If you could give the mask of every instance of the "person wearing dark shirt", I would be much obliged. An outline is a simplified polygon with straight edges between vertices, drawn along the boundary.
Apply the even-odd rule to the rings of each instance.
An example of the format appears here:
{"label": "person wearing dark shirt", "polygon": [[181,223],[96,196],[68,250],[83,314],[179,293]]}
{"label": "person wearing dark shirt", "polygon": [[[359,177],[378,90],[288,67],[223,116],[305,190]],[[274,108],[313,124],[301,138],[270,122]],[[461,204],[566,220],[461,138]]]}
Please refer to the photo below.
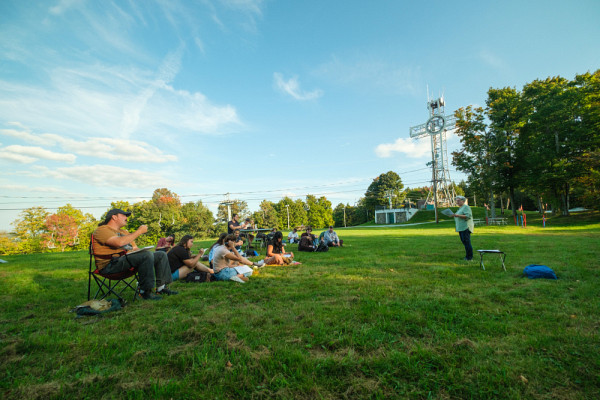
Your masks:
{"label": "person wearing dark shirt", "polygon": [[298,249],[300,251],[307,251],[311,252],[315,251],[315,246],[316,236],[312,234],[312,227],[308,226],[305,232],[301,235],[299,244]]}
{"label": "person wearing dark shirt", "polygon": [[199,262],[200,259],[204,253],[204,250],[200,250],[199,254],[194,257],[191,253],[191,248],[193,244],[193,237],[190,235],[184,235],[178,244],[170,250],[168,254],[168,259],[171,270],[173,281],[183,279],[194,270],[214,274],[214,271],[203,264]]}
{"label": "person wearing dark shirt", "polygon": [[228,224],[228,234],[234,234],[235,231],[240,229],[241,227],[240,223],[239,222],[239,215],[237,214],[233,214],[232,219]]}

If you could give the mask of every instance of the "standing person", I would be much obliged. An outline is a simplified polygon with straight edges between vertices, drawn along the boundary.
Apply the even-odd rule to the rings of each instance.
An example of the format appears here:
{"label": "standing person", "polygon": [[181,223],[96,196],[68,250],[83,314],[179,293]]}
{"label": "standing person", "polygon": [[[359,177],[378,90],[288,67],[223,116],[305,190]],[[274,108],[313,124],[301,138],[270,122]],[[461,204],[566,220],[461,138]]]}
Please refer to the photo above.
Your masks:
{"label": "standing person", "polygon": [[299,236],[297,232],[297,228],[293,228],[293,232],[292,230],[288,235],[288,242],[291,244],[300,242],[299,241]]}
{"label": "standing person", "polygon": [[224,238],[223,245],[214,246],[214,253],[212,263],[217,281],[218,280],[225,281],[230,280],[241,283],[245,283],[249,279],[242,274],[237,273],[235,268],[238,264],[262,266],[262,263],[253,263],[239,254],[235,249],[235,235],[230,234]]}
{"label": "standing person", "polygon": [[462,196],[457,196],[456,201],[459,208],[456,213],[452,214],[455,220],[455,230],[459,233],[460,239],[465,248],[466,254],[464,260],[469,261],[473,260],[473,250],[470,239],[471,234],[474,230],[474,226],[471,209],[466,203],[466,197]]}
{"label": "standing person", "polygon": [[234,215],[233,213],[232,219],[228,224],[228,234],[232,234],[237,230],[239,230],[241,226],[239,222],[239,216],[236,212]]}
{"label": "standing person", "polygon": [[132,213],[117,209],[112,209],[106,215],[104,220],[93,233],[93,247],[96,266],[103,274],[113,274],[122,272],[132,267],[138,270],[140,294],[144,300],[158,300],[162,298],[151,293],[156,286],[156,293],[170,295],[178,293],[170,290],[167,286],[172,280],[167,254],[163,252],[156,252],[142,251],[130,254],[126,252],[139,250],[135,243],[135,239],[147,232],[148,228],[145,224],[141,226],[131,234],[122,228],[127,224],[127,219]]}
{"label": "standing person", "polygon": [[276,231],[273,236],[271,242],[267,245],[267,249],[265,261],[265,264],[270,265],[278,265],[289,264],[293,259],[294,255],[292,252],[286,253],[283,243],[283,236],[280,231]]}
{"label": "standing person", "polygon": [[339,239],[336,232],[333,230],[333,226],[329,226],[328,230],[324,232],[323,239],[324,243],[329,247],[340,247],[343,245],[343,241]]}
{"label": "standing person", "polygon": [[201,272],[206,272],[213,275],[215,271],[207,267],[203,264],[199,262],[200,259],[204,253],[203,248],[196,256],[192,256],[191,249],[193,245],[193,237],[190,235],[184,235],[179,242],[168,254],[168,259],[172,275],[173,281],[183,279],[191,272],[195,270]]}

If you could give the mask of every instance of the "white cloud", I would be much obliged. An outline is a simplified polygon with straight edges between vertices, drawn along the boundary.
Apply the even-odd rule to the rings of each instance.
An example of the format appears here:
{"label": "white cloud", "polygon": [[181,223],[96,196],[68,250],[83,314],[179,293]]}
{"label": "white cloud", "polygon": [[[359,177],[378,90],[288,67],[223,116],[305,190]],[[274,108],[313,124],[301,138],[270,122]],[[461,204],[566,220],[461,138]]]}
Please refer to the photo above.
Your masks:
{"label": "white cloud", "polygon": [[[177,161],[178,158],[174,155],[165,154],[159,149],[144,142],[113,138],[99,137],[93,137],[80,141],[53,134],[35,134],[25,129],[0,129],[0,135],[18,138],[26,142],[41,145],[46,147],[59,146],[65,150],[79,155],[105,159],[135,162],[158,163]],[[11,148],[13,153],[58,161],[75,162],[75,155],[55,153],[38,147],[30,147],[14,145],[5,147],[5,149]],[[18,162],[33,162],[24,160]]]}
{"label": "white cloud", "polygon": [[0,121],[17,121],[21,124],[46,131],[63,132],[68,136],[83,136],[139,138],[160,138],[170,132],[209,134],[218,134],[237,130],[241,124],[235,108],[230,105],[215,105],[201,93],[174,89],[169,83],[177,72],[179,54],[168,56],[157,74],[148,71],[122,67],[84,66],[80,69],[58,68],[50,71],[49,85],[41,86],[0,80]]}
{"label": "white cloud", "polygon": [[414,140],[406,138],[399,138],[393,143],[387,143],[378,145],[375,149],[376,155],[381,158],[389,158],[395,153],[400,153],[412,158],[418,158],[423,157],[431,152],[430,144],[429,140]]}
{"label": "white cloud", "polygon": [[305,101],[317,99],[323,95],[323,91],[319,89],[314,90],[309,92],[302,91],[297,77],[293,77],[286,81],[281,73],[274,73],[274,83],[276,88],[282,92],[291,96],[297,100]]}
{"label": "white cloud", "polygon": [[75,162],[76,156],[72,154],[60,153],[53,152],[37,146],[31,146],[11,145],[0,149],[3,152],[7,152],[19,155],[30,157],[37,159],[43,159],[71,163]]}
{"label": "white cloud", "polygon": [[11,153],[4,152],[1,148],[0,151],[0,158],[9,161],[16,162],[24,164],[28,164],[37,161],[37,159],[35,158],[19,154]]}
{"label": "white cloud", "polygon": [[125,187],[139,189],[151,189],[157,187],[165,187],[173,182],[159,173],[118,167],[110,165],[91,165],[85,166],[64,167],[52,169],[42,166],[34,167],[30,174],[32,176],[76,181],[98,187]]}

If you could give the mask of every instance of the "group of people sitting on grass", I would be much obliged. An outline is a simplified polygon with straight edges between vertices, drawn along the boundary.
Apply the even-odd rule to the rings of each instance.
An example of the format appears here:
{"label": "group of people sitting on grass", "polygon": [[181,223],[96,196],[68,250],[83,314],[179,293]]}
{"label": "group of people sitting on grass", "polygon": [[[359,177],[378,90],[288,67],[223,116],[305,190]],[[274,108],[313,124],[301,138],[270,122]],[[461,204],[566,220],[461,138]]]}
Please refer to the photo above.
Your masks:
{"label": "group of people sitting on grass", "polygon": [[[153,289],[157,295],[173,295],[178,293],[167,287],[171,282],[188,278],[192,273],[202,281],[218,280],[222,281],[229,280],[242,283],[247,281],[247,273],[240,273],[236,267],[245,266],[259,268],[265,265],[279,265],[290,264],[294,257],[293,252],[286,252],[282,232],[276,230],[270,233],[265,259],[259,262],[251,262],[241,250],[244,241],[237,228],[231,233],[222,233],[210,249],[204,249],[194,256],[191,251],[194,239],[191,235],[184,235],[176,246],[174,235],[160,239],[153,253],[136,247],[135,239],[148,231],[147,225],[143,225],[131,233],[123,229],[131,212],[115,209],[109,211],[92,236],[92,249],[98,273],[105,275],[118,274],[129,269],[136,269],[138,273],[140,296],[144,299],[157,300],[163,298],[154,294]],[[298,251],[315,251],[321,242],[326,246],[341,246],[342,244],[330,225],[328,231],[323,232],[318,239],[312,233],[312,228],[308,227],[299,240]],[[209,267],[202,263],[202,259],[209,260]],[[205,251],[209,250],[206,258]]]}

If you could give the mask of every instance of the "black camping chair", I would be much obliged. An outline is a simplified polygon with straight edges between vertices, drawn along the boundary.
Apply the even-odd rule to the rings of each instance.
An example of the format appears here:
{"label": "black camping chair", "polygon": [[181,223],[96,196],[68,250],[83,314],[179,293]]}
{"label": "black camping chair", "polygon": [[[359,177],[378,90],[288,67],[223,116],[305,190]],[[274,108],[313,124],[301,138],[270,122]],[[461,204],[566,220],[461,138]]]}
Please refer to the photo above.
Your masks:
{"label": "black camping chair", "polygon": [[[139,290],[137,268],[130,266],[130,268],[122,272],[111,274],[104,274],[95,267],[94,254],[94,238],[92,234],[90,239],[89,252],[90,257],[89,266],[88,293],[88,300],[91,300],[91,296],[92,278],[96,283],[98,287],[93,299],[103,299],[112,294],[116,296],[121,302],[125,301],[121,294],[129,288],[134,291],[133,300],[134,302],[139,294]],[[97,254],[95,257],[111,259],[113,255],[102,256]],[[124,256],[126,252],[122,252],[113,254]]]}

